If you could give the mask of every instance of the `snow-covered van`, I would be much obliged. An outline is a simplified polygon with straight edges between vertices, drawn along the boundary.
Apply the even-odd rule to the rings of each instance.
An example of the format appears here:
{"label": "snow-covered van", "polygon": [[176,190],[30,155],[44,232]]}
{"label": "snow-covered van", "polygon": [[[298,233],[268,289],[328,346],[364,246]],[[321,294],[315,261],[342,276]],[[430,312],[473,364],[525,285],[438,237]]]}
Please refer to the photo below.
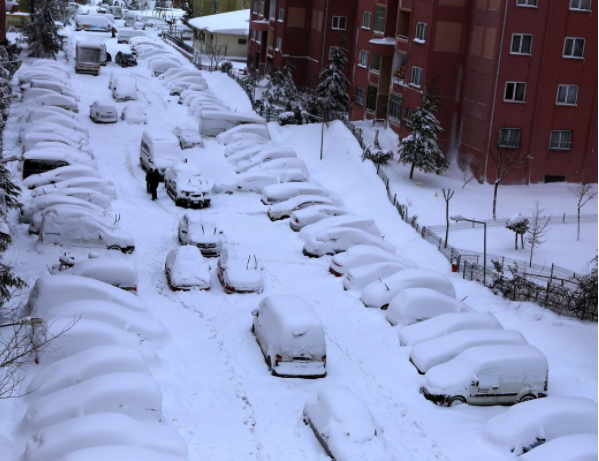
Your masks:
{"label": "snow-covered van", "polygon": [[77,15],[75,18],[75,26],[77,31],[83,30],[90,31],[106,32],[110,32],[112,28],[112,24],[109,19],[103,15]]}
{"label": "snow-covered van", "polygon": [[102,54],[105,53],[105,46],[96,41],[88,40],[77,42],[76,49],[75,73],[91,73],[97,76],[100,72],[100,67],[102,64]]}
{"label": "snow-covered van", "polygon": [[431,368],[425,375],[425,380],[421,392],[429,400],[439,405],[452,406],[467,403],[471,405],[509,405],[547,396],[548,384],[548,364],[545,355],[532,345],[488,345],[469,348],[450,361]]}
{"label": "snow-covered van", "polygon": [[207,110],[202,112],[199,118],[199,131],[202,136],[215,136],[234,127],[245,124],[265,124],[265,120],[257,115],[251,114],[244,114],[232,112],[220,111],[209,111]]}
{"label": "snow-covered van", "polygon": [[110,6],[109,9],[110,13],[113,15],[114,19],[121,19],[122,17],[122,8],[119,6]]}
{"label": "snow-covered van", "polygon": [[261,349],[271,372],[274,376],[289,377],[306,377],[317,378],[326,376],[326,344],[323,324],[311,306],[302,298],[296,296],[282,295],[272,295],[264,298],[259,305],[252,313],[254,317],[252,330]]}
{"label": "snow-covered van", "polygon": [[182,153],[178,139],[172,132],[164,130],[145,130],[142,137],[140,149],[140,162],[143,169],[157,168],[162,178],[166,169],[182,161]]}
{"label": "snow-covered van", "polygon": [[128,28],[124,28],[119,30],[118,35],[118,40],[117,38],[118,43],[129,43],[132,37],[146,37],[147,35],[145,31],[141,30],[137,30]]}

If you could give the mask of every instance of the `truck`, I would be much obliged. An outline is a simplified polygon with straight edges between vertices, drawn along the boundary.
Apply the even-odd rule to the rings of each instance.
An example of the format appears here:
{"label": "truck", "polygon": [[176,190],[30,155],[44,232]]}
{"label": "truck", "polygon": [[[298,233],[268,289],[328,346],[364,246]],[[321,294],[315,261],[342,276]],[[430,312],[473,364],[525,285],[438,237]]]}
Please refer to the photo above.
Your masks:
{"label": "truck", "polygon": [[102,55],[106,56],[105,45],[102,43],[97,41],[88,40],[77,42],[76,49],[75,72],[78,73],[90,73],[97,76],[100,72],[100,67],[102,64]]}
{"label": "truck", "polygon": [[112,29],[112,24],[107,17],[103,17],[102,15],[98,15],[80,14],[75,17],[75,28],[77,31],[82,30],[91,31],[106,32],[110,32]]}
{"label": "truck", "polygon": [[122,17],[122,8],[119,6],[110,6],[109,9],[110,13],[114,16],[115,19],[121,19]]}

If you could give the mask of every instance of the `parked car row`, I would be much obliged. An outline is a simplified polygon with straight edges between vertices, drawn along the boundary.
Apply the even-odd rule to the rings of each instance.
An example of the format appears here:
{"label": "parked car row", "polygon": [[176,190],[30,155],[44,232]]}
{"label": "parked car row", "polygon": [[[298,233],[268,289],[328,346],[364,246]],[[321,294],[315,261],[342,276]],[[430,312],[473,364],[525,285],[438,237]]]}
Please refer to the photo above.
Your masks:
{"label": "parked car row", "polygon": [[[24,154],[20,165],[23,181],[23,189],[31,189],[31,195],[25,198],[19,212],[19,221],[28,225],[30,234],[37,234],[40,243],[50,243],[63,246],[116,249],[129,254],[135,249],[133,237],[119,228],[119,217],[111,210],[111,203],[116,197],[116,187],[112,182],[100,178],[90,144],[88,131],[79,121],[75,112],[62,107],[43,104],[35,107],[36,97],[25,102],[28,111],[22,116],[19,138],[23,145]],[[30,85],[44,84],[52,93],[66,86],[62,80],[69,78],[66,66],[52,60],[48,67],[54,71],[40,79],[33,78],[23,84],[24,92],[39,89]],[[39,66],[40,59],[31,68],[18,73],[31,76]],[[76,101],[77,95],[73,95],[72,100]]]}
{"label": "parked car row", "polygon": [[132,52],[138,58],[146,62],[153,76],[157,77],[163,74],[168,70],[182,67],[182,62],[177,59],[171,51],[166,50],[164,46],[155,42],[150,38],[142,36],[130,37],[128,41],[132,48]]}
{"label": "parked car row", "polygon": [[[146,305],[135,294],[97,279],[111,276],[111,282],[125,279],[109,274],[113,269],[126,278],[130,275],[130,266],[118,260],[93,260],[76,262],[74,267],[54,275],[41,276],[35,283],[23,312],[25,316],[34,314],[45,321],[44,334],[53,339],[53,347],[46,350],[32,374],[25,399],[28,407],[23,419],[28,440],[23,458],[32,461],[46,461],[64,459],[165,459],[182,461],[187,458],[187,444],[177,432],[163,425],[161,390],[146,364],[156,359],[156,353],[152,342],[164,336],[164,326],[148,313]],[[70,275],[76,272],[86,276]]]}

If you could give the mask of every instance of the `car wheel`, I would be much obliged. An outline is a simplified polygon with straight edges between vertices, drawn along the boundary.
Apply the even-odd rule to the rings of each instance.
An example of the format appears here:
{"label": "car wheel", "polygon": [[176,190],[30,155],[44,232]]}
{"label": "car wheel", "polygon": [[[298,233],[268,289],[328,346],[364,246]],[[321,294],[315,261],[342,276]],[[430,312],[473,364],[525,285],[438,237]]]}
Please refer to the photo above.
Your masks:
{"label": "car wheel", "polygon": [[527,394],[520,398],[519,403],[526,402],[530,401],[538,399],[537,398],[537,397],[531,394]]}
{"label": "car wheel", "polygon": [[123,249],[121,247],[114,245],[107,248],[111,250],[116,250],[123,251]]}
{"label": "car wheel", "polygon": [[255,336],[255,325],[253,324],[252,323],[251,331]]}
{"label": "car wheel", "polygon": [[451,398],[448,402],[447,407],[456,407],[462,405],[466,403],[466,401],[463,397],[459,396],[458,396]]}
{"label": "car wheel", "polygon": [[268,370],[272,373],[273,371],[272,362],[270,357],[267,357],[266,362],[268,366]]}

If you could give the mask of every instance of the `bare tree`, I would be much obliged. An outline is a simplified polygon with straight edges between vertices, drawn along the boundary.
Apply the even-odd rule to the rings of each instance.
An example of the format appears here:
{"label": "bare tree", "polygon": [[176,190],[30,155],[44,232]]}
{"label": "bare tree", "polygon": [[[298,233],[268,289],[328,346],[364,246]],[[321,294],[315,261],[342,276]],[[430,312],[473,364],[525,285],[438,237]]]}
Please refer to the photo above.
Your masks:
{"label": "bare tree", "polygon": [[533,253],[535,249],[545,242],[545,237],[548,231],[547,227],[551,218],[550,216],[546,218],[543,216],[544,209],[540,208],[540,203],[538,200],[535,205],[535,212],[529,227],[527,239],[530,246],[530,254],[529,267],[532,267]]}
{"label": "bare tree", "polygon": [[581,210],[584,205],[597,196],[597,192],[593,192],[593,184],[588,184],[581,183],[576,186],[569,188],[569,190],[577,199],[577,241],[580,241],[580,226]]}
{"label": "bare tree", "polygon": [[475,176],[472,170],[472,166],[474,162],[474,158],[472,155],[468,155],[463,159],[464,167],[462,170],[462,177],[464,182],[462,188],[463,190],[468,183],[475,179]]}
{"label": "bare tree", "polygon": [[455,191],[451,191],[451,189],[447,189],[447,192],[444,188],[442,191],[446,205],[446,230],[444,248],[447,248],[448,237],[449,233],[450,222],[449,211],[449,203],[451,199],[454,195]]}
{"label": "bare tree", "polygon": [[498,143],[497,147],[489,151],[490,156],[496,168],[496,177],[494,185],[493,208],[493,219],[496,219],[496,212],[498,189],[500,185],[510,173],[523,167],[524,162],[532,157],[518,149],[513,149],[501,147]]}
{"label": "bare tree", "polygon": [[228,46],[227,44],[220,45],[220,46],[208,44],[204,44],[204,53],[208,58],[210,62],[210,67],[215,69],[225,60],[227,56]]}

